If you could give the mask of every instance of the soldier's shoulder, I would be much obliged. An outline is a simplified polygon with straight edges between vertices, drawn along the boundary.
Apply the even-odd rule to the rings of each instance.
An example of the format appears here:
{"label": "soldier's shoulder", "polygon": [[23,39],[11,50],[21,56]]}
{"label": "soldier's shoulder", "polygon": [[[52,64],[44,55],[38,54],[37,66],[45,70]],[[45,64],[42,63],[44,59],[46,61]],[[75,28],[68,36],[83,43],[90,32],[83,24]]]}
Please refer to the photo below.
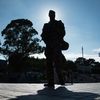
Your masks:
{"label": "soldier's shoulder", "polygon": [[61,20],[58,20],[58,23],[64,24],[63,23]]}
{"label": "soldier's shoulder", "polygon": [[50,22],[46,22],[48,23],[43,23],[46,25]]}
{"label": "soldier's shoulder", "polygon": [[47,25],[51,22],[46,22],[48,23],[44,23],[44,25]]}
{"label": "soldier's shoulder", "polygon": [[49,24],[50,23],[44,23],[44,27],[47,27]]}
{"label": "soldier's shoulder", "polygon": [[57,21],[58,25],[63,26],[64,26],[64,23],[60,20]]}

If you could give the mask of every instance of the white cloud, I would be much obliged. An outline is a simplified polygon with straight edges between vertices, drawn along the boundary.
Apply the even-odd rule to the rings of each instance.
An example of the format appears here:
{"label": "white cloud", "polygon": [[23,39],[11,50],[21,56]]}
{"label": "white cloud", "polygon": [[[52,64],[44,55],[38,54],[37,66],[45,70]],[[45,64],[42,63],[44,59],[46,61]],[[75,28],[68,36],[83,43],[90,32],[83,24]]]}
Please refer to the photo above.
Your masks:
{"label": "white cloud", "polygon": [[[78,57],[82,57],[82,54],[74,53],[63,53],[67,60],[70,60],[75,61]],[[94,60],[100,62],[100,57],[97,55],[86,54],[83,56],[87,59],[91,58],[94,59],[96,59]],[[34,54],[30,55],[30,57],[34,56],[36,58],[41,58],[39,59],[44,58],[46,58],[44,54],[45,53],[42,53],[38,54]],[[0,55],[0,59],[4,59],[4,57]]]}
{"label": "white cloud", "polygon": [[94,49],[93,51],[99,53],[100,52],[100,48],[96,48],[98,49]]}
{"label": "white cloud", "polygon": [[[70,53],[66,54],[68,53],[64,53],[64,54],[66,58],[67,59],[75,61],[78,57],[82,57],[82,54]],[[100,57],[98,55],[90,54],[86,54],[85,53],[84,58],[89,59],[89,58],[96,59],[94,60],[100,62]]]}
{"label": "white cloud", "polygon": [[[75,61],[78,57],[82,57],[82,54],[76,53],[64,53],[66,52],[63,53],[66,59],[69,60]],[[89,59],[89,58],[96,59],[94,60],[100,62],[100,57],[98,55],[86,54],[85,53],[84,58]],[[30,55],[33,56],[36,58],[46,58],[44,54],[45,53],[42,53],[38,54]]]}
{"label": "white cloud", "polygon": [[81,57],[81,54],[69,53],[63,53],[66,58],[66,59],[75,61],[78,57]]}
{"label": "white cloud", "polygon": [[42,58],[46,58],[44,54],[45,53],[41,53],[37,54],[33,54],[29,56],[31,57],[40,58],[41,59]]}
{"label": "white cloud", "polygon": [[97,55],[86,55],[86,56],[87,59],[91,58],[96,59],[94,60],[100,62],[100,57]]}

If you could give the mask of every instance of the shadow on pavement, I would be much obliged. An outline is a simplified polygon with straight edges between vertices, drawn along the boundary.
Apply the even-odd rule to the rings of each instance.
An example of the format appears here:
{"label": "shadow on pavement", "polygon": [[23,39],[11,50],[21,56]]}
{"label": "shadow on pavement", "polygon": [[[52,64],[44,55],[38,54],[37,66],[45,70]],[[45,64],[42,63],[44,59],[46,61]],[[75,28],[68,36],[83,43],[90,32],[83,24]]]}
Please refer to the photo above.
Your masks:
{"label": "shadow on pavement", "polygon": [[[49,88],[45,88],[41,90],[39,90],[38,89],[37,94],[25,95],[17,96],[16,98],[12,98],[8,100],[99,100],[100,99],[100,96],[99,94],[96,94],[88,92],[77,92],[69,91],[67,88],[63,87],[59,87],[55,89]],[[99,99],[95,99],[98,98],[99,98]]]}

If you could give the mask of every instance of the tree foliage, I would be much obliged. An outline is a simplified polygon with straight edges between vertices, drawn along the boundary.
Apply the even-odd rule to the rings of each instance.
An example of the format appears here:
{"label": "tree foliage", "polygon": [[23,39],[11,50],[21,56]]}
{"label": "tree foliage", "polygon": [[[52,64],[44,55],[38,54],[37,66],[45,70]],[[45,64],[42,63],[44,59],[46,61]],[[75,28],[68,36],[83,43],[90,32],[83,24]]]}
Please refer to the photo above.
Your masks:
{"label": "tree foliage", "polygon": [[74,62],[70,60],[66,60],[66,61],[63,66],[64,66],[64,70],[66,71],[70,70],[75,71],[77,70],[77,68]]}
{"label": "tree foliage", "polygon": [[33,23],[30,20],[26,19],[18,19],[16,20],[12,20],[1,33],[4,38],[4,42],[2,46],[1,47],[1,53],[8,56],[8,57],[13,53],[23,54],[23,56],[27,56],[26,55],[28,56],[30,54],[38,53],[42,52],[42,48],[39,44],[40,39],[39,41],[39,39],[35,37],[38,33],[37,32],[33,27]]}

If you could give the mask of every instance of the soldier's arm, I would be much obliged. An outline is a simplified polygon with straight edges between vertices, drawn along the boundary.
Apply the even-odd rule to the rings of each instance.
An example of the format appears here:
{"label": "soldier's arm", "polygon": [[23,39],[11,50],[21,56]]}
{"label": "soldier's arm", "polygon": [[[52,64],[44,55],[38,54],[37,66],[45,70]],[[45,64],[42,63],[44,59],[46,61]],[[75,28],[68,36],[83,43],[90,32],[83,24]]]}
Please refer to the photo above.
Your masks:
{"label": "soldier's arm", "polygon": [[59,24],[59,30],[58,34],[59,32],[58,36],[59,40],[63,40],[63,39],[65,35],[65,28],[63,23],[60,19]]}
{"label": "soldier's arm", "polygon": [[42,31],[42,32],[41,36],[43,41],[46,42],[46,35],[47,29],[46,28],[46,24],[44,24]]}
{"label": "soldier's arm", "polygon": [[61,31],[63,38],[65,35],[65,28],[64,24],[60,19],[61,27]]}

